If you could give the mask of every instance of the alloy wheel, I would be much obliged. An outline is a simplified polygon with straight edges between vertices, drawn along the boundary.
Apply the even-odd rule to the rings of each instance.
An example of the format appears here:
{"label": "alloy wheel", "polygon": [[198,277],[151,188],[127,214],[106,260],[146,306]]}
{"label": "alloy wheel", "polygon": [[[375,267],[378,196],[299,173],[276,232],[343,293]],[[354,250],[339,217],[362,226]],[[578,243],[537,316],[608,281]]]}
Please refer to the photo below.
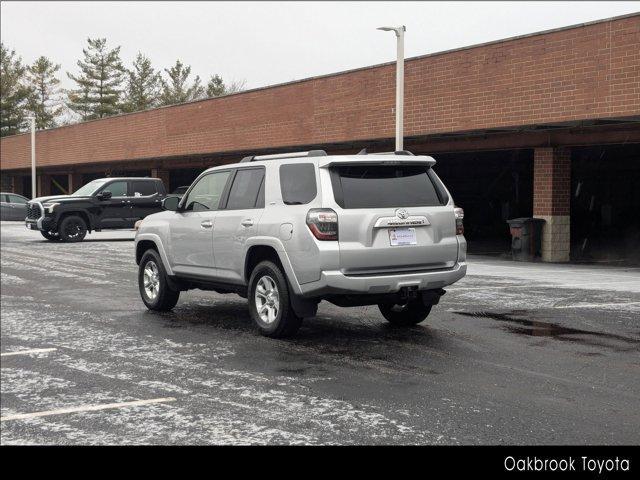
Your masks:
{"label": "alloy wheel", "polygon": [[160,287],[159,276],[159,272],[158,267],[154,261],[149,261],[145,266],[143,277],[143,285],[145,293],[148,299],[152,301],[156,299],[159,293]]}
{"label": "alloy wheel", "polygon": [[269,324],[273,323],[277,317],[280,307],[280,300],[277,286],[274,280],[269,275],[264,275],[258,280],[255,291],[254,299],[257,312],[260,318],[264,323]]}

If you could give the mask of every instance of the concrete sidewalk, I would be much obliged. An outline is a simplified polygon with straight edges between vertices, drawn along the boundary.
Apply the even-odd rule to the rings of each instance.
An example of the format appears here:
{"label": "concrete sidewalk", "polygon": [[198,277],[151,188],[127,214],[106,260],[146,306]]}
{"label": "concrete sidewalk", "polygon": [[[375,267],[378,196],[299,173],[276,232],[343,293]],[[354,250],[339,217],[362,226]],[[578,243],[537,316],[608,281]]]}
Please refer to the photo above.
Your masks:
{"label": "concrete sidewalk", "polygon": [[[511,285],[511,280],[527,281],[534,287],[555,287],[640,293],[640,267],[627,267],[596,265],[587,265],[517,262],[485,256],[469,255],[467,277],[482,276],[509,279]],[[464,285],[464,280],[455,285],[459,286]]]}

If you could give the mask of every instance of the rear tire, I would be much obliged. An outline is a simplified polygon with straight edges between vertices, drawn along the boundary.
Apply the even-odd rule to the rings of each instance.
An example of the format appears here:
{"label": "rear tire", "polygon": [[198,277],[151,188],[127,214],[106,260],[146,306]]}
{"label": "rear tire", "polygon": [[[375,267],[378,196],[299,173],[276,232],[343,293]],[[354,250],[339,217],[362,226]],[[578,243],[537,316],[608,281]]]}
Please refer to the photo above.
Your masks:
{"label": "rear tire", "polygon": [[296,333],[303,320],[295,314],[291,305],[288,283],[280,267],[271,261],[262,261],[254,268],[249,281],[248,299],[251,317],[262,335],[274,338],[279,338],[291,336]]}
{"label": "rear tire", "polygon": [[42,236],[46,239],[50,241],[60,241],[61,239],[60,235],[56,232],[51,232],[41,231]]}
{"label": "rear tire", "polygon": [[154,249],[149,249],[143,255],[139,265],[138,281],[140,294],[143,301],[147,308],[154,311],[169,311],[177,304],[181,291],[173,289],[169,282],[168,278],[159,254]]}
{"label": "rear tire", "polygon": [[60,238],[63,242],[79,242],[83,240],[87,233],[87,225],[85,221],[82,217],[75,215],[71,215],[63,218],[58,227],[58,231]]}
{"label": "rear tire", "polygon": [[380,311],[386,320],[390,322],[391,324],[404,327],[413,326],[425,320],[431,311],[432,305],[425,306],[421,299],[417,299],[402,305],[394,304],[379,304],[378,306]]}

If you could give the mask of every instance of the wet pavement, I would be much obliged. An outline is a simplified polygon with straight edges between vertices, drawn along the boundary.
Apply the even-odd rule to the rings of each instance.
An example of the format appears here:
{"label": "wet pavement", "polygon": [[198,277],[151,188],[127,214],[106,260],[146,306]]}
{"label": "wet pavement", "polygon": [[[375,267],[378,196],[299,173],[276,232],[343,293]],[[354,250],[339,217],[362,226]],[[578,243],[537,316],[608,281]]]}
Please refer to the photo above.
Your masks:
{"label": "wet pavement", "polygon": [[96,233],[80,244],[51,244],[18,223],[1,222],[1,444],[282,444],[299,443],[322,444],[638,444],[640,440],[640,268],[527,264],[471,256],[468,277],[451,287],[423,325],[401,330],[387,324],[374,306],[345,309],[322,302],[316,319],[306,319],[297,337],[289,340],[264,339],[253,329],[244,300],[237,296],[195,291],[184,293],[173,313],[148,313],[138,296],[131,231]]}

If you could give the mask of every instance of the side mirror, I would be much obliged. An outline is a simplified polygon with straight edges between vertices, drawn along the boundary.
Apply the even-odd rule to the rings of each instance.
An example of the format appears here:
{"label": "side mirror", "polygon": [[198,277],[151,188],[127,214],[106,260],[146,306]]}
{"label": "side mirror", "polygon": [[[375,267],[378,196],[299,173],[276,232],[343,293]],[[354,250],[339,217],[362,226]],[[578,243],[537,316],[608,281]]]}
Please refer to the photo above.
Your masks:
{"label": "side mirror", "polygon": [[164,210],[173,211],[177,211],[180,200],[180,198],[175,196],[170,196],[172,197],[167,197],[162,200],[162,206]]}
{"label": "side mirror", "polygon": [[105,191],[103,191],[98,194],[97,197],[100,200],[107,200],[111,198],[113,193],[107,190]]}

